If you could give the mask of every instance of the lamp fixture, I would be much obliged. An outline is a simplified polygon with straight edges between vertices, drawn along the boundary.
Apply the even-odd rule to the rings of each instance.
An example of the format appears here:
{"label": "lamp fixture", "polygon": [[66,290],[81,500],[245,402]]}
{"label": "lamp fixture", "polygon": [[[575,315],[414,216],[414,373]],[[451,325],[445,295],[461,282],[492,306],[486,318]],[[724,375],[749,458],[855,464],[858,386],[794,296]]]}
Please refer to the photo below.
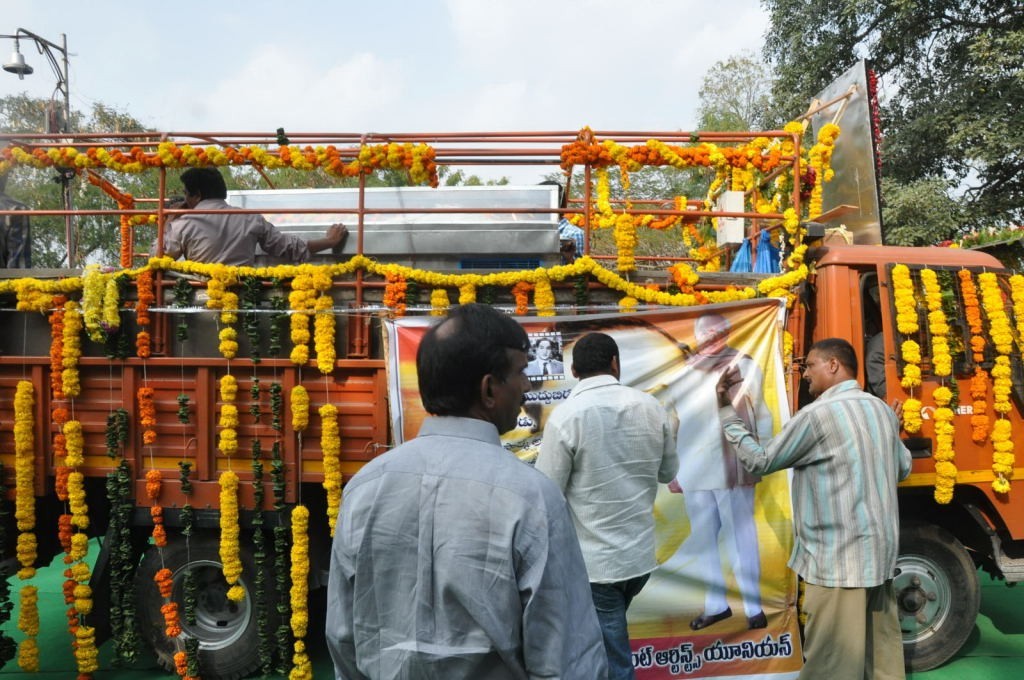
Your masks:
{"label": "lamp fixture", "polygon": [[9,62],[3,65],[4,70],[18,75],[19,79],[23,79],[25,75],[31,75],[35,70],[25,62],[24,56],[20,51],[17,39],[15,42],[15,50],[12,54]]}

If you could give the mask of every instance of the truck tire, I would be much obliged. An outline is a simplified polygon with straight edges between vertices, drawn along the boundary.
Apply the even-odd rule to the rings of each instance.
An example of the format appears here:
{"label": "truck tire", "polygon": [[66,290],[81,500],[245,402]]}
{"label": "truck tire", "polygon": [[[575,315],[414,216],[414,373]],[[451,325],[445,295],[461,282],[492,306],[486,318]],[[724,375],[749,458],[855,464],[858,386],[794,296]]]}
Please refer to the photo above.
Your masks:
{"label": "truck tire", "polygon": [[[174,670],[174,653],[179,649],[174,640],[167,637],[161,607],[164,603],[153,577],[164,566],[172,571],[174,585],[172,600],[177,602],[183,637],[194,637],[200,641],[199,655],[201,675],[205,680],[237,680],[258,670],[260,662],[258,651],[259,635],[254,596],[255,565],[250,551],[243,543],[240,553],[243,571],[238,583],[246,590],[245,598],[236,604],[226,598],[228,587],[222,572],[218,538],[213,535],[192,536],[188,547],[183,540],[171,541],[161,551],[151,546],[146,552],[136,573],[136,597],[141,634],[152,648],[160,664],[168,670]],[[184,614],[184,577],[189,570],[195,573],[197,584],[196,624],[192,625],[186,622]],[[268,602],[274,601],[269,591],[265,596]]]}
{"label": "truck tire", "polygon": [[901,540],[894,586],[899,611],[904,651],[905,666],[908,671],[919,672],[930,670],[944,663],[959,651],[973,630],[980,603],[980,592],[976,567],[964,546],[948,532],[936,526],[916,523],[901,526]]}

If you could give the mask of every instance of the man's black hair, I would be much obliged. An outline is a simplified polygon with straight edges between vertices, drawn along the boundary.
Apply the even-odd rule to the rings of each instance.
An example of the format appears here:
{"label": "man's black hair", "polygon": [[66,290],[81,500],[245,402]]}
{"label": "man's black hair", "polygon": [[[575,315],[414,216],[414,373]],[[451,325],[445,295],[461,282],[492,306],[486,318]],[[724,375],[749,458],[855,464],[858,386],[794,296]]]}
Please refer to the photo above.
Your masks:
{"label": "man's black hair", "polygon": [[593,332],[585,335],[573,344],[572,355],[572,368],[579,377],[583,378],[599,374],[612,373],[612,360],[619,357],[619,349],[614,339],[605,333]]}
{"label": "man's black hair", "polygon": [[558,208],[565,208],[565,190],[561,183],[553,180],[546,180],[539,183],[540,186],[554,186],[558,188]]}
{"label": "man's black hair", "polygon": [[432,415],[464,416],[478,400],[481,380],[489,374],[503,381],[510,378],[511,361],[506,349],[527,352],[530,344],[525,330],[510,316],[487,305],[479,304],[468,304],[454,307],[445,320],[429,329],[421,340],[416,356],[419,390],[424,409]]}
{"label": "man's black hair", "polygon": [[834,357],[840,364],[847,368],[852,375],[856,375],[858,370],[858,360],[854,349],[850,343],[846,340],[841,338],[827,338],[816,342],[811,346],[810,351],[815,351],[825,356],[830,358]]}
{"label": "man's black hair", "polygon": [[225,199],[227,195],[226,183],[222,174],[218,169],[210,167],[188,168],[180,175],[180,179],[188,194],[200,196],[203,200],[208,199]]}

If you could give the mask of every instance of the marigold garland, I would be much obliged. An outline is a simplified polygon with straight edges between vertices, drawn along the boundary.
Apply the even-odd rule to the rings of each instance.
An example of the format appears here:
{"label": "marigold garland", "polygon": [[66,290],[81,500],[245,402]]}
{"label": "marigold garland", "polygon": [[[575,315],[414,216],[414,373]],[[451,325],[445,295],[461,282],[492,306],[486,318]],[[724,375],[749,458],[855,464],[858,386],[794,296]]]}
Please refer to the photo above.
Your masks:
{"label": "marigold garland", "polygon": [[533,288],[533,284],[525,281],[520,281],[513,287],[512,292],[515,302],[515,315],[527,315],[529,308],[529,293]]}
{"label": "marigold garland", "polygon": [[925,298],[928,310],[928,325],[931,342],[931,357],[933,373],[940,378],[948,378],[952,372],[952,358],[948,341],[949,327],[943,307],[941,290],[935,270],[927,269],[922,269],[920,274],[925,293]]}
{"label": "marigold garland", "polygon": [[[899,264],[892,268],[891,276],[894,292],[894,300],[897,312],[897,327],[900,333],[906,336],[917,334],[919,328],[917,302],[909,269],[906,265]],[[906,390],[910,391],[921,385],[921,372],[919,364],[921,360],[920,347],[915,340],[907,339],[901,343],[901,353],[904,364],[901,384]]]}
{"label": "marigold garland", "polygon": [[319,409],[321,420],[321,446],[323,458],[323,472],[324,478],[322,485],[326,492],[327,502],[327,517],[330,534],[333,538],[338,514],[340,510],[343,480],[340,461],[340,432],[338,422],[338,409],[332,404],[324,404]]}
{"label": "marigold garland", "polygon": [[290,356],[291,361],[297,365],[305,365],[309,360],[309,349],[308,344],[310,340],[309,323],[309,312],[315,310],[316,296],[314,285],[314,268],[310,265],[305,265],[300,267],[292,281],[292,289],[289,295],[289,305],[293,311],[290,317],[290,335],[293,346]]}
{"label": "marigold garland", "polygon": [[407,285],[405,277],[398,273],[389,271],[385,275],[387,283],[383,299],[383,304],[391,310],[393,317],[403,317],[406,311],[406,303]]}
{"label": "marigold garland", "polygon": [[321,373],[328,374],[334,370],[336,361],[335,338],[335,329],[334,302],[331,296],[325,293],[317,298],[315,305],[316,315],[314,321],[314,347],[316,351],[316,364]]}
{"label": "marigold garland", "polygon": [[907,433],[914,434],[920,431],[922,424],[922,404],[920,400],[912,397],[905,399],[903,406],[903,428]]}
{"label": "marigold garland", "polygon": [[292,423],[293,429],[297,432],[302,432],[308,426],[309,420],[309,397],[306,388],[301,385],[295,385],[290,392],[290,404],[292,412]]}
{"label": "marigold garland", "polygon": [[156,433],[155,428],[157,423],[156,414],[156,410],[154,402],[154,390],[150,387],[140,387],[137,392],[137,398],[139,411],[140,425],[142,429],[142,437],[144,445],[152,445],[156,440]]}
{"label": "marigold garland", "polygon": [[957,471],[954,460],[955,456],[954,439],[955,430],[954,419],[954,412],[949,406],[952,396],[952,392],[948,387],[942,386],[933,391],[933,398],[937,407],[934,413],[935,423],[934,427],[936,446],[934,454],[936,477],[934,493],[934,498],[938,504],[948,504],[952,499],[957,476]]}
{"label": "marigold garland", "polygon": [[69,398],[73,398],[79,395],[80,387],[78,363],[82,354],[81,345],[81,332],[83,328],[83,323],[80,308],[77,302],[69,299],[64,306],[63,350],[61,382],[64,395]]}
{"label": "marigold garland", "polygon": [[151,353],[150,336],[148,329],[150,322],[149,309],[155,300],[153,285],[153,274],[151,270],[142,270],[136,278],[137,291],[136,321],[140,328],[137,334],[136,343],[137,355],[141,358],[149,358]]}
{"label": "marigold garland", "polygon": [[972,402],[972,441],[978,444],[984,443],[988,437],[989,426],[988,409],[988,374],[980,364],[985,360],[985,349],[987,342],[985,338],[980,305],[972,273],[967,270],[961,270],[957,273],[960,279],[964,313],[968,325],[972,355],[975,367],[970,386]]}
{"label": "marigold garland", "polygon": [[35,576],[36,546],[36,538],[33,532],[36,524],[35,499],[34,410],[35,403],[34,386],[31,381],[23,380],[17,383],[14,400],[15,473],[16,480],[15,495],[15,514],[16,524],[19,531],[17,553],[21,568],[18,573],[20,579],[24,580]]}
{"label": "marigold garland", "polygon": [[18,646],[18,661],[19,667],[27,672],[39,672],[39,652],[36,638],[39,632],[38,589],[33,585],[24,585],[21,589],[19,595],[19,606],[18,629],[25,633],[26,637]]}
{"label": "marigold garland", "polygon": [[28,147],[17,143],[0,150],[0,174],[5,173],[13,164],[22,164],[40,169],[55,166],[77,170],[107,168],[118,172],[139,173],[151,168],[207,167],[229,165],[249,165],[272,169],[288,167],[299,170],[319,169],[331,176],[353,178],[383,169],[406,171],[414,184],[428,184],[435,188],[439,181],[436,164],[436,149],[425,143],[402,143],[392,142],[339,149],[333,145],[303,146],[281,145],[274,149],[258,145],[196,147],[189,144],[178,145],[175,141],[162,141],[152,153],[137,145],[129,149],[94,147],[83,150],[70,146],[56,147]]}
{"label": "marigold garland", "polygon": [[291,562],[291,586],[290,593],[291,615],[290,622],[295,641],[293,661],[293,668],[289,675],[289,680],[297,680],[311,678],[311,664],[305,649],[303,640],[306,635],[309,621],[308,604],[309,550],[309,538],[308,534],[309,512],[305,506],[299,505],[292,509],[291,515],[292,535]]}
{"label": "marigold garland", "polygon": [[1010,489],[1009,478],[1012,474],[1015,460],[1011,428],[1006,416],[1011,410],[1012,378],[1011,355],[1013,351],[1013,337],[1001,290],[996,275],[986,271],[978,276],[982,297],[982,302],[989,325],[989,337],[997,353],[990,373],[993,383],[993,410],[1000,415],[993,426],[992,439],[994,449],[992,467],[995,478],[991,484],[995,493],[1006,494]]}
{"label": "marigold garland", "polygon": [[218,449],[229,458],[236,454],[238,447],[237,432],[239,421],[237,406],[233,403],[237,394],[237,380],[230,374],[225,374],[220,381],[220,393],[222,401],[220,411]]}
{"label": "marigold garland", "polygon": [[1011,290],[1011,298],[1013,309],[1013,313],[1016,324],[1018,347],[1021,351],[1024,351],[1024,275],[1016,274],[1009,277],[1009,283]]}
{"label": "marigold garland", "polygon": [[240,555],[240,537],[238,491],[239,480],[237,474],[229,469],[221,474],[219,480],[220,490],[220,555],[225,579],[229,585],[228,598],[235,603],[245,599],[245,590],[238,582],[243,570]]}
{"label": "marigold garland", "polygon": [[67,300],[62,296],[55,296],[53,300],[54,308],[49,317],[49,323],[51,327],[50,366],[50,384],[52,396],[56,401],[64,398],[62,378],[63,364],[64,304]]}
{"label": "marigold garland", "polygon": [[448,295],[447,290],[443,288],[435,288],[431,293],[430,303],[431,307],[430,316],[442,316],[446,315],[450,306],[450,301]]}
{"label": "marigold garland", "polygon": [[545,278],[540,278],[535,285],[534,294],[534,300],[538,316],[555,316],[555,296],[550,281]]}

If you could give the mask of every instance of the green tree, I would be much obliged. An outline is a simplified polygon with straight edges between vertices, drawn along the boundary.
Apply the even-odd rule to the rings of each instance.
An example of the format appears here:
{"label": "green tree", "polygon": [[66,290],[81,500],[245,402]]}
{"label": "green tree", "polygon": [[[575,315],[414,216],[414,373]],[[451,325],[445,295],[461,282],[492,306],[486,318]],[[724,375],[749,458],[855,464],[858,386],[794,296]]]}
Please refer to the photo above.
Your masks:
{"label": "green tree", "polygon": [[882,193],[890,197],[883,208],[883,223],[890,226],[886,229],[885,242],[890,245],[913,246],[932,245],[946,239],[963,223],[962,206],[950,196],[950,181],[931,178],[914,181],[897,187],[894,179],[882,179]]}
{"label": "green tree", "polygon": [[[117,216],[83,216],[73,218],[76,262],[117,265],[119,261],[120,221]],[[63,209],[60,179],[56,170],[17,166],[10,171],[7,189],[9,194],[35,209]],[[36,217],[31,220],[33,261],[35,267],[58,267],[67,265],[67,244],[64,217]],[[0,133],[31,133],[45,129],[48,102],[22,94],[0,97]],[[97,102],[88,114],[72,110],[71,124],[74,131],[119,133],[149,131],[130,115]],[[158,194],[158,174],[153,172],[137,174],[118,173],[104,170],[97,173],[119,189],[134,196],[153,198]],[[74,208],[81,210],[112,210],[118,207],[113,200],[87,180],[83,173],[70,179]],[[153,228],[139,228],[136,235],[137,250],[146,251],[153,240]]]}
{"label": "green tree", "polygon": [[[889,179],[883,191],[883,202],[901,205],[912,203],[922,190],[947,181],[952,188],[945,193],[958,200],[964,220],[953,228],[945,218],[929,224],[924,231],[947,238],[961,225],[981,226],[1019,223],[1024,216],[1024,101],[1024,4],[1002,0],[838,0],[762,0],[772,17],[763,52],[777,74],[773,99],[776,119],[796,117],[812,97],[859,58],[869,58],[882,83],[882,176]],[[905,229],[907,223],[887,223],[886,229]]]}
{"label": "green tree", "polygon": [[698,125],[699,130],[726,131],[740,131],[768,129],[770,124],[772,75],[766,65],[757,61],[751,52],[744,52],[713,64],[705,75],[699,92]]}

